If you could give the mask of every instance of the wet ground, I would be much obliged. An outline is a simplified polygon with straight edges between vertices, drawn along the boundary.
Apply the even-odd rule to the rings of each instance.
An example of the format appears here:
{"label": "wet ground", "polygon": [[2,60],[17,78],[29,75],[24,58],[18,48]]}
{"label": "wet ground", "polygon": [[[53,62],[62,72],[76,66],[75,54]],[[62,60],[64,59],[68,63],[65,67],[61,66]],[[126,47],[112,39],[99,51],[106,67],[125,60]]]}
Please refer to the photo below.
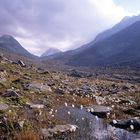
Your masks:
{"label": "wet ground", "polygon": [[121,129],[115,128],[106,123],[104,119],[98,118],[98,117],[91,114],[84,109],[81,110],[80,108],[65,107],[61,107],[58,111],[57,116],[59,119],[63,120],[67,123],[71,124],[76,125],[78,126],[78,130],[73,134],[71,134],[67,137],[65,137],[65,140],[134,140],[137,138],[139,138],[140,140],[140,132],[131,132]]}

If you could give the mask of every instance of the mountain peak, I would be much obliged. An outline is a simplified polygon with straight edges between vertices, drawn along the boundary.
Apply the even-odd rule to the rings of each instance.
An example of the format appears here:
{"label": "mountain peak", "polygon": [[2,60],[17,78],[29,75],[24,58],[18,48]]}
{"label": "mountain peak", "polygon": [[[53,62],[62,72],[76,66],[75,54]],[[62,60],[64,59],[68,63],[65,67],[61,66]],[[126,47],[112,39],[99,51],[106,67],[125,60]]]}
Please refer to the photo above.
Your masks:
{"label": "mountain peak", "polygon": [[13,36],[5,34],[6,35],[2,35],[0,38],[0,49],[4,49],[6,51],[20,55],[30,57],[30,58],[35,56],[33,56],[33,55],[29,53],[26,49],[24,49],[21,45]]}
{"label": "mountain peak", "polygon": [[126,16],[120,21],[122,22],[127,20],[131,18],[130,16]]}
{"label": "mountain peak", "polygon": [[56,48],[49,48],[45,51],[46,52],[42,54],[41,57],[49,56],[52,55],[57,54],[62,52],[62,51]]}
{"label": "mountain peak", "polygon": [[5,34],[1,36],[1,38],[6,39],[14,39],[11,35]]}

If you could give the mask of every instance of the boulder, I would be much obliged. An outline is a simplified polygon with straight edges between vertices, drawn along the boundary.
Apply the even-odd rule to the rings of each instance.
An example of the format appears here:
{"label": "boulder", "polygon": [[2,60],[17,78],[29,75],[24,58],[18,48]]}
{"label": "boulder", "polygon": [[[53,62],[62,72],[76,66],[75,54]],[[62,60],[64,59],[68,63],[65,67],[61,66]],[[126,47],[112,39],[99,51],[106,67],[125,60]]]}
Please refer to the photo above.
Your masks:
{"label": "boulder", "polygon": [[71,71],[68,75],[69,76],[80,78],[86,78],[94,76],[90,73],[82,72],[83,71],[78,71],[74,69],[72,70]]}
{"label": "boulder", "polygon": [[95,105],[93,105],[88,107],[85,109],[89,110],[90,113],[97,116],[101,118],[107,117],[107,114],[111,112],[112,110],[112,108],[105,106]]}
{"label": "boulder", "polygon": [[25,87],[23,88],[30,89],[32,88],[37,89],[43,92],[52,92],[52,91],[51,87],[46,84],[34,82],[32,83],[25,86],[27,87],[23,86]]}
{"label": "boulder", "polygon": [[26,67],[26,65],[22,60],[18,60],[18,65],[20,65],[22,67]]}
{"label": "boulder", "polygon": [[123,129],[127,129],[135,131],[140,131],[140,120],[134,119],[130,119],[128,120],[121,120],[117,121],[119,120],[114,120],[110,122],[110,126],[111,125],[115,127]]}
{"label": "boulder", "polygon": [[56,136],[59,136],[64,134],[71,133],[76,131],[78,127],[75,125],[67,124],[65,125],[57,125],[53,128],[46,129],[42,129],[41,131],[44,138],[48,138]]}
{"label": "boulder", "polygon": [[49,71],[44,69],[38,68],[37,72],[40,74],[45,74],[43,75],[50,74],[50,72]]}
{"label": "boulder", "polygon": [[5,93],[1,95],[4,97],[19,97],[18,93],[16,93],[16,92],[12,90],[9,90]]}

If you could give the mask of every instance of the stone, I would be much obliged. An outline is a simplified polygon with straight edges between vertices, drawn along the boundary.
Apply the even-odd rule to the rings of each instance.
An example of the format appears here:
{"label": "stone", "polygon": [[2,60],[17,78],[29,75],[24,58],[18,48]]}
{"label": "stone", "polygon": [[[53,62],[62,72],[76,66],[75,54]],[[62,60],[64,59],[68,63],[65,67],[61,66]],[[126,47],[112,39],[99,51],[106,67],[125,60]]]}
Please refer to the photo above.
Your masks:
{"label": "stone", "polygon": [[72,71],[71,69],[71,72],[67,75],[70,76],[80,78],[88,77],[86,78],[91,77],[93,76],[93,75],[89,73],[84,72],[75,70],[74,68]]}
{"label": "stone", "polygon": [[12,90],[9,90],[5,93],[1,95],[4,97],[19,97],[18,93],[16,93],[16,92]]}
{"label": "stone", "polygon": [[26,103],[27,106],[33,109],[43,109],[44,107],[44,105],[42,104],[36,104],[30,103]]}
{"label": "stone", "polygon": [[123,109],[123,112],[126,114],[137,116],[140,116],[140,111],[133,108],[129,108],[127,109]]}
{"label": "stone", "polygon": [[0,103],[0,111],[5,111],[10,107],[8,105],[4,103]]}
{"label": "stone", "polygon": [[46,138],[52,137],[58,135],[58,136],[63,134],[66,133],[71,133],[76,131],[78,127],[79,126],[68,124],[64,125],[57,125],[53,128],[45,129],[40,130],[42,131],[42,135]]}
{"label": "stone", "polygon": [[27,87],[25,88],[29,89],[34,88],[39,90],[43,92],[52,92],[52,91],[51,87],[46,84],[34,82],[25,86]]}
{"label": "stone", "polygon": [[114,126],[115,127],[123,129],[127,129],[131,130],[131,126],[133,126],[133,131],[140,131],[140,120],[134,119],[129,119],[127,120],[120,120],[116,121],[116,122],[115,124],[112,120],[110,123],[110,125]]}
{"label": "stone", "polygon": [[38,69],[37,72],[40,74],[45,74],[43,75],[49,74],[51,73],[47,70],[42,69]]}
{"label": "stone", "polygon": [[26,67],[26,65],[22,60],[18,60],[18,64],[22,67]]}
{"label": "stone", "polygon": [[137,104],[135,102],[129,99],[125,98],[120,98],[120,102],[118,103],[123,104],[127,104],[125,103],[133,104]]}
{"label": "stone", "polygon": [[90,113],[97,116],[101,118],[107,117],[107,114],[111,112],[112,110],[112,108],[105,106],[95,105],[93,105],[88,107],[85,109],[90,110]]}
{"label": "stone", "polygon": [[129,87],[125,85],[122,87],[122,90],[128,91],[129,89]]}
{"label": "stone", "polygon": [[0,78],[0,83],[2,83],[6,82],[6,78]]}
{"label": "stone", "polygon": [[12,83],[16,83],[14,84],[21,83],[22,82],[20,78],[17,79],[12,81]]}

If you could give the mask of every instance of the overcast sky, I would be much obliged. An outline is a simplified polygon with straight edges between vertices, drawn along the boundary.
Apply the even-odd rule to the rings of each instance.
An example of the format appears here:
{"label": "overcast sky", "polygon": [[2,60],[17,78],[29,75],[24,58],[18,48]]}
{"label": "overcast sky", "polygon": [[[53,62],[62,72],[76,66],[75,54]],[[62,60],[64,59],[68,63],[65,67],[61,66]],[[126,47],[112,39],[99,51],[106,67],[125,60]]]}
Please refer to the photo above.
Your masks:
{"label": "overcast sky", "polygon": [[0,0],[0,34],[8,34],[14,36],[22,45],[25,48],[32,53],[39,55],[43,53],[49,47],[55,47],[60,49],[64,51],[70,49],[76,48],[94,39],[97,34],[110,27],[121,20],[124,16],[129,15],[138,14],[140,7],[140,1],[138,0],[133,1],[129,0]]}

